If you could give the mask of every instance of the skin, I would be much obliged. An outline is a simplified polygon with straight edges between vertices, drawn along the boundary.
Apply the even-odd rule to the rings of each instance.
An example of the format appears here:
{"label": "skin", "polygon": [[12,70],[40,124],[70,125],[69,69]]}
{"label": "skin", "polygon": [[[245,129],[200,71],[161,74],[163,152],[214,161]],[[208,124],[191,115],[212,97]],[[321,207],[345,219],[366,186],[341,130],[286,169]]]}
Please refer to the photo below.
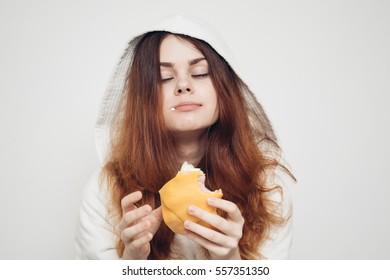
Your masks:
{"label": "skin", "polygon": [[[163,110],[164,118],[167,126],[176,139],[179,155],[182,160],[197,165],[204,153],[203,144],[205,132],[218,118],[217,96],[208,72],[208,65],[202,53],[190,44],[174,36],[170,35],[163,40],[160,50],[160,68],[162,80]],[[242,236],[244,220],[237,206],[232,202],[222,199],[213,198],[208,200],[209,205],[222,210],[228,214],[226,219],[203,210],[195,206],[189,206],[188,213],[214,226],[216,230],[210,229],[190,221],[185,221],[186,236],[208,250],[212,259],[240,259],[238,244]],[[146,259],[150,253],[150,242],[158,229],[162,221],[161,207],[153,210],[148,204],[138,208],[134,204],[142,198],[141,192],[133,192],[122,199],[122,204],[123,217],[120,223],[121,238],[125,245],[123,259]]]}

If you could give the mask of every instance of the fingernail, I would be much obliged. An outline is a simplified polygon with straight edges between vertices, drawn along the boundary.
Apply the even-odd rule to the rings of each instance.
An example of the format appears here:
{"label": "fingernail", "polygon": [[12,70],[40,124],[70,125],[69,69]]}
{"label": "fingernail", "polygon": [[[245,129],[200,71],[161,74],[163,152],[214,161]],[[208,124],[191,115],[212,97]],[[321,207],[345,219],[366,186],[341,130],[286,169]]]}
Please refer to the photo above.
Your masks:
{"label": "fingernail", "polygon": [[135,192],[136,198],[137,199],[141,199],[142,197],[142,192],[138,191]]}
{"label": "fingernail", "polygon": [[214,198],[207,198],[207,200],[208,204],[212,205],[212,203],[213,205],[216,199]]}
{"label": "fingernail", "polygon": [[146,207],[145,205],[144,211],[146,214],[150,213],[152,210],[150,206],[148,204]]}
{"label": "fingernail", "polygon": [[184,223],[184,227],[188,229],[190,228],[190,222],[189,221],[185,221]]}
{"label": "fingernail", "polygon": [[195,209],[193,206],[189,206],[188,208],[188,212],[191,214],[193,214],[195,210]]}

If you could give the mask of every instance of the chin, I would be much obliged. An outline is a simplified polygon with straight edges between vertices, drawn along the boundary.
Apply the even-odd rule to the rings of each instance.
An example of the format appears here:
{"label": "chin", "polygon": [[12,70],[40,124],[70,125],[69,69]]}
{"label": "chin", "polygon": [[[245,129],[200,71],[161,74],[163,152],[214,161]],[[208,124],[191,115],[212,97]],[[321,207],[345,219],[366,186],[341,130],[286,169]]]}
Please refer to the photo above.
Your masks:
{"label": "chin", "polygon": [[169,128],[170,131],[174,133],[189,133],[200,132],[204,132],[208,129],[209,125],[206,126],[202,125],[203,126],[196,125],[190,126],[192,125],[187,125],[185,126],[177,127],[173,128]]}

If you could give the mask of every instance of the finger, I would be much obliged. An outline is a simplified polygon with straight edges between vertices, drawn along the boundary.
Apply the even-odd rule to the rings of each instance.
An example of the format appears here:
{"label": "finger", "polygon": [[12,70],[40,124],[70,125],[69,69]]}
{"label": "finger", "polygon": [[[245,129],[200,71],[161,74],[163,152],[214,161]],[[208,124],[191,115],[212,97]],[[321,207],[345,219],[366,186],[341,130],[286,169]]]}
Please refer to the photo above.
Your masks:
{"label": "finger", "polygon": [[159,228],[161,224],[163,217],[162,219],[162,214],[161,205],[160,207],[154,210],[150,213],[151,214],[146,216],[141,220],[148,220],[151,224],[151,226],[149,230],[152,234],[155,234]]}
{"label": "finger", "polygon": [[120,225],[120,229],[122,230],[134,224],[134,223],[150,214],[151,210],[152,210],[150,206],[148,205],[143,205],[142,207],[138,208],[135,209],[124,214],[121,221]]}
{"label": "finger", "polygon": [[153,218],[154,216],[157,221],[162,221],[163,217],[162,216],[162,206],[161,206],[157,208],[152,211]]}
{"label": "finger", "polygon": [[195,206],[190,206],[188,209],[189,214],[200,219],[201,220],[209,224],[219,230],[227,234],[232,234],[232,227],[231,222],[228,221],[218,215],[211,213],[200,208]]}
{"label": "finger", "polygon": [[141,247],[145,245],[152,240],[153,236],[151,233],[147,233],[147,234],[142,236],[141,238],[137,239],[130,243],[130,247],[137,250],[141,248]]}
{"label": "finger", "polygon": [[200,236],[193,232],[189,231],[185,231],[185,236],[198,244],[209,251],[210,252],[214,253],[218,251],[221,247],[220,245],[213,243],[206,239]]}
{"label": "finger", "polygon": [[230,249],[236,247],[238,243],[238,239],[225,235],[221,233],[198,224],[190,221],[185,221],[184,225],[185,229],[191,233],[195,233],[197,235],[191,235],[194,239],[196,241],[202,246],[206,247],[208,249],[214,248],[216,245],[220,247],[225,247]]}
{"label": "finger", "polygon": [[122,212],[123,214],[134,209],[137,207],[133,204],[139,201],[142,197],[142,193],[140,191],[136,191],[136,192],[131,193],[126,196],[123,199],[122,197],[121,204]]}
{"label": "finger", "polygon": [[131,227],[126,228],[122,231],[121,235],[121,239],[124,243],[128,243],[136,239],[138,239],[147,234],[149,232],[144,232],[149,229],[151,224],[150,223],[149,221],[143,221],[145,222],[138,223],[135,225]]}
{"label": "finger", "polygon": [[216,198],[207,198],[207,203],[211,206],[215,207],[222,210],[226,212],[231,220],[242,223],[244,223],[244,220],[239,209],[236,204],[230,201],[222,199]]}

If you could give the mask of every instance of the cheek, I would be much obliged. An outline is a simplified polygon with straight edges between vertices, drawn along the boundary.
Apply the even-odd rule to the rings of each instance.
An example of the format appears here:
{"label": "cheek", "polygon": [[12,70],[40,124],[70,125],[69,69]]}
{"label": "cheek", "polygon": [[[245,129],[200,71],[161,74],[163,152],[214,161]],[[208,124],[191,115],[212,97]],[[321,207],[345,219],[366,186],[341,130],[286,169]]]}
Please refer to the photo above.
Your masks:
{"label": "cheek", "polygon": [[163,100],[162,109],[162,113],[164,120],[166,124],[169,123],[169,120],[172,114],[172,113],[169,109],[169,104],[168,106],[169,102],[165,99]]}
{"label": "cheek", "polygon": [[211,107],[210,110],[212,110],[213,111],[215,120],[218,119],[219,113],[218,100],[217,95],[215,91],[214,89],[210,97],[210,103]]}
{"label": "cheek", "polygon": [[218,104],[216,101],[215,105],[212,110],[213,114],[212,123],[214,123],[218,120],[219,116],[219,109]]}
{"label": "cheek", "polygon": [[170,103],[171,105],[170,94],[168,94],[169,90],[170,90],[167,86],[163,86],[161,89],[161,93],[160,93],[162,97],[162,102],[163,110],[165,110],[169,105]]}
{"label": "cheek", "polygon": [[163,87],[162,87],[160,92],[162,99],[162,105],[161,111],[162,109],[162,115],[165,123],[166,125],[169,121],[170,112],[169,109],[170,99],[169,101],[169,96],[167,93],[167,89]]}

